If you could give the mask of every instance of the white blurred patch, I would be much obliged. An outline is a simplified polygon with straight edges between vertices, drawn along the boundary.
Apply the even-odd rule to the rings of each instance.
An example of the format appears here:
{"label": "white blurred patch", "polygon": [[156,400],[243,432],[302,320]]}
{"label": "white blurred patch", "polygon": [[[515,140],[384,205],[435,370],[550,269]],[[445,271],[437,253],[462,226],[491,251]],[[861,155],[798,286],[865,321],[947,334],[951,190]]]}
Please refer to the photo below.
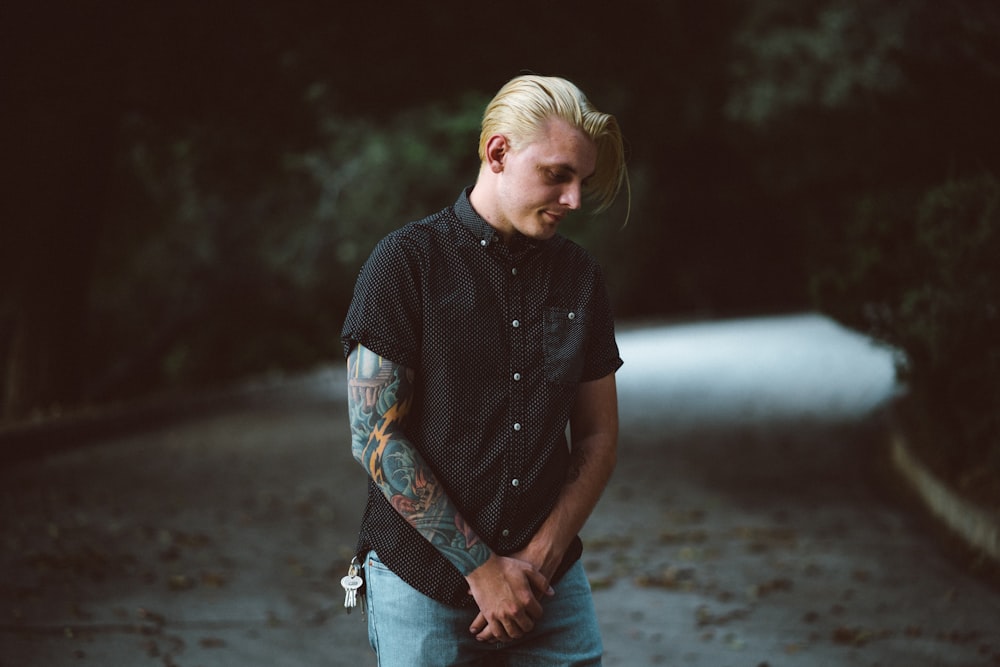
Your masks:
{"label": "white blurred patch", "polygon": [[659,419],[673,425],[681,424],[696,425],[731,421],[752,422],[795,419],[848,420],[865,416],[882,405],[898,391],[893,351],[818,314],[797,315],[641,328],[617,334],[624,365],[617,374],[623,424],[628,419],[644,422]]}

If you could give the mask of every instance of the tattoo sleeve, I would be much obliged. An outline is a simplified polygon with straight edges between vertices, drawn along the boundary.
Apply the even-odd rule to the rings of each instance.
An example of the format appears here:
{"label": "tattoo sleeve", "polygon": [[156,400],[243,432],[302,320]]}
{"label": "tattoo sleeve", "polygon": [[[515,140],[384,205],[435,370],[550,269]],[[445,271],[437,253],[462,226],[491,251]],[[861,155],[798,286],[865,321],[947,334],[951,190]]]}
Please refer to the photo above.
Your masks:
{"label": "tattoo sleeve", "polygon": [[407,437],[405,430],[413,399],[413,371],[388,360],[358,344],[348,357],[348,403],[353,455],[398,513],[434,546],[465,576],[487,561],[491,553],[489,548],[464,520],[421,455]]}

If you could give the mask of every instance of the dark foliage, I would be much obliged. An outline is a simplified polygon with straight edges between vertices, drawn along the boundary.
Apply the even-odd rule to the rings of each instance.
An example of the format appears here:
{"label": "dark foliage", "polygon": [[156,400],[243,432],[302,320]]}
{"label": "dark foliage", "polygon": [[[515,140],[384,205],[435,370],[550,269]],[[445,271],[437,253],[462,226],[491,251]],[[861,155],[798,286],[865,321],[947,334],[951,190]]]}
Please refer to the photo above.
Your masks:
{"label": "dark foliage", "polygon": [[[814,0],[628,2],[594,11],[553,3],[339,3],[318,1],[209,3],[184,1],[121,5],[81,2],[4,8],[6,86],[13,101],[3,124],[12,192],[0,229],[0,373],[4,380],[0,418],[20,419],[35,411],[231,381],[248,374],[293,369],[338,358],[337,334],[357,269],[376,239],[393,227],[447,205],[475,176],[478,114],[489,95],[510,77],[524,70],[570,77],[622,121],[629,144],[632,184],[631,217],[624,228],[625,202],[597,219],[579,216],[565,231],[594,250],[606,268],[618,317],[709,317],[808,308],[810,283],[822,306],[856,327],[868,327],[864,312],[892,312],[891,327],[876,330],[909,354],[912,385],[950,386],[941,413],[969,428],[969,444],[993,427],[979,418],[995,407],[995,384],[962,358],[940,356],[953,345],[994,360],[989,282],[974,290],[954,271],[974,220],[988,220],[989,180],[1000,170],[1000,136],[991,128],[1000,112],[1000,12],[992,2],[911,0],[884,3]],[[978,402],[955,388],[979,387]]]}

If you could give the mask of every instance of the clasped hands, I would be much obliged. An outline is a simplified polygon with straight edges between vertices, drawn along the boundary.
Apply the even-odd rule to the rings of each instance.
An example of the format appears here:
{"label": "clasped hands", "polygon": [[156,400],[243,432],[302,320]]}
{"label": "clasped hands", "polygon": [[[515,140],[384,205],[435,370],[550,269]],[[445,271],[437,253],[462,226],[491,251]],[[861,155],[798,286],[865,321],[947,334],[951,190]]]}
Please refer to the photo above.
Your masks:
{"label": "clasped hands", "polygon": [[470,591],[480,610],[470,627],[470,631],[480,642],[508,642],[522,637],[533,629],[543,612],[541,600],[545,597],[554,595],[554,590],[549,583],[550,574],[544,571],[550,568],[538,567],[518,553],[511,556],[499,556],[493,553],[486,562],[466,577],[470,587]]}

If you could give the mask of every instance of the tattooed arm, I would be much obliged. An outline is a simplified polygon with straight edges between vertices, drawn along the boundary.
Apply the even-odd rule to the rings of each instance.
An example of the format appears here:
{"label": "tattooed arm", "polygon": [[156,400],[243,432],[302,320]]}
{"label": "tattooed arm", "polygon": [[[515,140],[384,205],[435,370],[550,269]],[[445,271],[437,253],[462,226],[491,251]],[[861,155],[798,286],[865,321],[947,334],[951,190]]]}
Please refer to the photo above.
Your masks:
{"label": "tattooed arm", "polygon": [[466,577],[472,595],[480,609],[486,631],[481,627],[474,632],[484,640],[508,641],[529,632],[543,611],[536,597],[549,591],[546,577],[530,563],[516,559],[496,556],[478,537],[462,517],[421,455],[407,438],[405,428],[413,400],[413,371],[383,358],[359,344],[348,356],[349,409],[353,454],[395,509],[446,557]]}
{"label": "tattooed arm", "polygon": [[445,493],[435,475],[405,435],[405,428],[413,398],[413,371],[388,360],[359,345],[350,354],[348,360],[349,414],[351,425],[353,454],[399,514],[440,551],[463,575],[467,575],[489,559],[491,552],[462,518],[452,501]]}

